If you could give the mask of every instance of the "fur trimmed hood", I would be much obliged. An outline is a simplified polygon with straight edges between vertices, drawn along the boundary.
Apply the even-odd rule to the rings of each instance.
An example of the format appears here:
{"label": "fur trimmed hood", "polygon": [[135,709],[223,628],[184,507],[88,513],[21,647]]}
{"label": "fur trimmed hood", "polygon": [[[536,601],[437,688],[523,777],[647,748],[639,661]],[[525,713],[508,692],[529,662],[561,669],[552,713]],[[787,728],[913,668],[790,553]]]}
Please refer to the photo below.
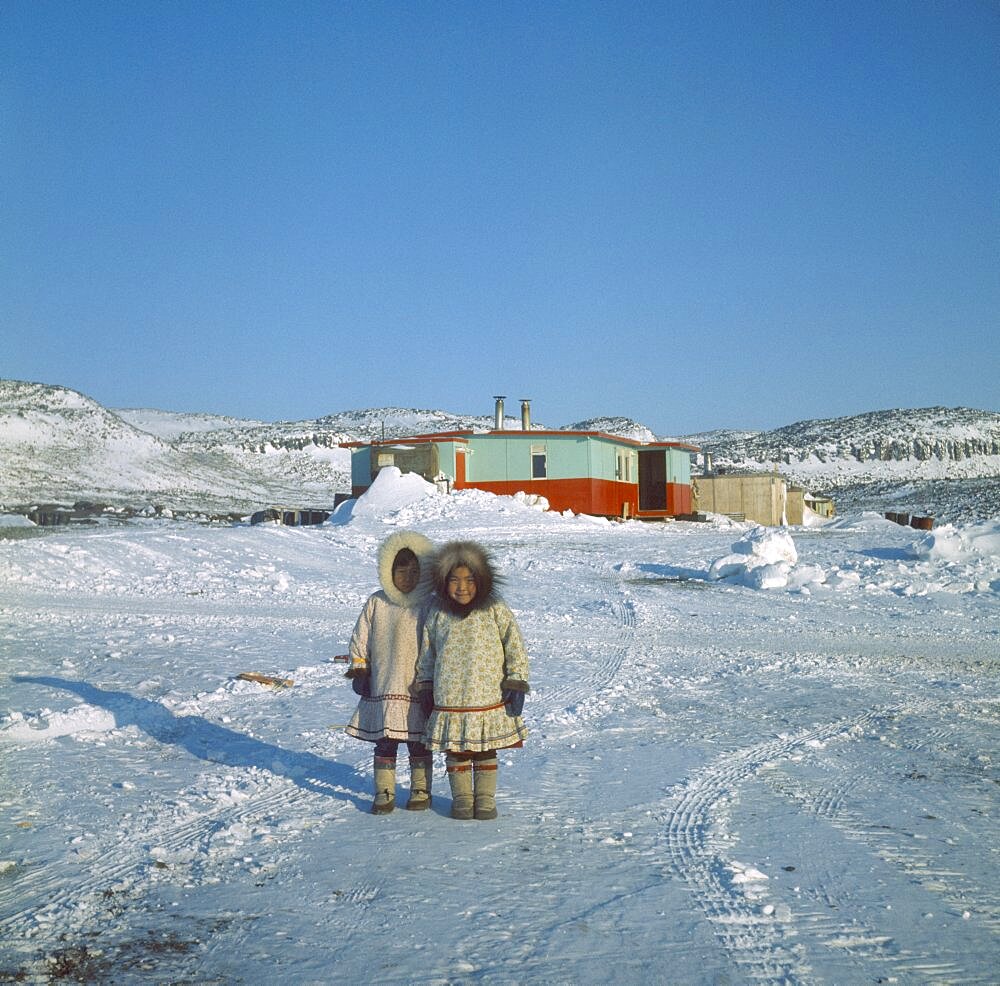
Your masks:
{"label": "fur trimmed hood", "polygon": [[[391,602],[407,608],[419,605],[426,597],[426,590],[422,590],[427,580],[430,560],[434,553],[434,545],[427,537],[415,531],[403,530],[390,535],[378,548],[377,566],[380,585]],[[421,572],[420,582],[415,590],[407,594],[402,593],[393,583],[392,574],[393,562],[400,551],[408,547],[416,556],[420,564]]]}
{"label": "fur trimmed hood", "polygon": [[[453,541],[445,544],[437,551],[430,565],[431,585],[438,604],[444,610],[458,616],[463,616],[474,610],[486,608],[497,600],[502,578],[496,573],[491,554],[481,545],[472,541]],[[451,599],[447,592],[447,580],[451,570],[460,565],[468,567],[476,582],[477,590],[475,598],[468,605],[462,605]]]}

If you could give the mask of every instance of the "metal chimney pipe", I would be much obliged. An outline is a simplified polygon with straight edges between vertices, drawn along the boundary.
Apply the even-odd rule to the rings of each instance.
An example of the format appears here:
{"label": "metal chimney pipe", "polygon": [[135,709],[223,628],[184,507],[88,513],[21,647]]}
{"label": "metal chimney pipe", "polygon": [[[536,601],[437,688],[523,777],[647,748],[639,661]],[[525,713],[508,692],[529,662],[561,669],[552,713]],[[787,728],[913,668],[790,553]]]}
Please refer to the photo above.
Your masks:
{"label": "metal chimney pipe", "polygon": [[711,475],[714,471],[713,453],[704,450],[704,475]]}
{"label": "metal chimney pipe", "polygon": [[521,420],[522,430],[526,431],[530,431],[531,427],[530,420],[530,399],[521,399]]}
{"label": "metal chimney pipe", "polygon": [[494,430],[500,431],[503,430],[504,425],[503,421],[504,417],[504,405],[505,395],[494,396],[495,404],[495,419]]}

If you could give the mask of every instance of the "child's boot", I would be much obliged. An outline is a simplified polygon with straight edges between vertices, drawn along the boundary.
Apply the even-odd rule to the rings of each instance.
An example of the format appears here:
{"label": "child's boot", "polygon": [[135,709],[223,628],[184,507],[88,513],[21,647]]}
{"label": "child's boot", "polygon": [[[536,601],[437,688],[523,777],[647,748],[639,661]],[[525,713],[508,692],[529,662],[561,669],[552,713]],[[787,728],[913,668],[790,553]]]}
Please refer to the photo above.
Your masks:
{"label": "child's boot", "polygon": [[451,818],[465,820],[472,819],[474,814],[473,799],[473,766],[470,759],[454,756],[450,754],[446,757],[447,772],[451,788],[452,798]]}
{"label": "child's boot", "polygon": [[409,798],[405,808],[409,810],[425,810],[431,806],[431,791],[433,762],[431,756],[419,757],[411,756],[409,760],[411,781]]}
{"label": "child's boot", "polygon": [[395,775],[396,759],[374,756],[374,785],[375,795],[371,810],[373,814],[386,814],[392,812],[395,806]]}
{"label": "child's boot", "polygon": [[497,776],[497,759],[495,754],[491,757],[474,761],[474,818],[480,820],[487,820],[496,818],[498,813],[495,800]]}

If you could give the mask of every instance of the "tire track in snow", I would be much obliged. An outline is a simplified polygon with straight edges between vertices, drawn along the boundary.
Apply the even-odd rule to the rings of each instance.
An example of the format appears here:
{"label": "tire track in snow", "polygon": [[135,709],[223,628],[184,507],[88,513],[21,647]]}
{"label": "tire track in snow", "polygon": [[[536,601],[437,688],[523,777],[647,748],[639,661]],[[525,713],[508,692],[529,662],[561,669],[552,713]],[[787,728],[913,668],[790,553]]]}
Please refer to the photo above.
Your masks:
{"label": "tire track in snow", "polygon": [[[914,949],[903,942],[898,925],[884,922],[876,925],[865,919],[866,909],[859,906],[859,887],[848,877],[845,883],[845,869],[841,864],[830,869],[822,856],[812,859],[814,873],[805,884],[796,888],[795,921],[798,936],[812,954],[824,949],[833,959],[833,967],[827,959],[822,965],[838,970],[833,974],[836,981],[853,981],[860,976],[871,981],[890,981],[901,972],[901,963],[912,958]],[[797,852],[811,855],[811,846],[823,844],[840,835],[834,822],[863,778],[855,771],[851,777],[835,779],[832,783],[800,784],[791,781],[781,768],[761,772],[760,779],[782,803],[797,806],[796,817],[799,823],[811,818],[814,822],[795,844]],[[938,969],[948,982],[973,981],[954,963],[941,962]],[[863,864],[860,871],[872,871],[872,864]],[[819,767],[831,769],[831,761],[823,761]]]}
{"label": "tire track in snow", "polygon": [[224,806],[178,823],[163,825],[154,822],[145,832],[120,831],[114,843],[94,857],[84,861],[81,873],[70,878],[72,882],[68,884],[65,864],[58,862],[38,867],[30,867],[3,884],[0,890],[0,911],[8,912],[0,922],[0,936],[13,938],[23,933],[25,920],[30,919],[30,925],[55,921],[54,912],[71,908],[87,913],[82,902],[124,884],[130,889],[144,880],[142,873],[155,864],[154,850],[178,851],[196,845],[208,845],[216,834],[224,829],[270,812],[284,812],[308,801],[314,795],[296,788],[292,783],[274,781],[264,793],[249,798],[237,807]]}
{"label": "tire track in snow", "polygon": [[[804,890],[795,910],[796,927],[801,937],[805,940],[807,930],[810,941],[810,951],[816,951],[815,943],[844,959],[845,968],[833,980],[851,981],[859,977],[858,969],[864,970],[864,978],[869,982],[891,981],[891,963],[898,959],[896,942],[891,934],[886,934],[860,919],[852,909],[853,898],[843,890],[843,872],[832,873],[824,869],[815,876],[815,885]],[[850,919],[840,917],[846,912],[852,913]]]}
{"label": "tire track in snow", "polygon": [[[37,924],[53,924],[59,911],[73,910],[84,920],[101,906],[87,907],[86,902],[122,888],[129,891],[149,880],[147,872],[157,865],[157,855],[196,849],[191,871],[203,869],[212,856],[211,849],[214,838],[231,828],[272,816],[287,819],[321,800],[324,818],[347,810],[358,792],[330,782],[315,780],[316,790],[304,789],[294,781],[270,773],[265,767],[253,770],[249,776],[263,778],[258,789],[235,804],[225,803],[182,820],[154,818],[140,830],[121,828],[113,844],[82,862],[80,874],[68,875],[64,864],[59,862],[27,867],[0,885],[0,939],[20,937]],[[320,788],[327,788],[330,795],[348,796],[331,800]]]}
{"label": "tire track in snow", "polygon": [[763,914],[742,885],[731,878],[732,861],[724,857],[713,836],[713,827],[725,803],[730,800],[744,783],[757,776],[763,768],[791,756],[813,742],[821,742],[869,726],[886,713],[873,710],[849,719],[835,721],[790,738],[779,738],[721,756],[686,784],[668,818],[664,836],[670,868],[691,887],[697,904],[711,922],[719,943],[746,979],[788,982],[809,982],[810,970],[801,944],[796,942],[793,921]]}
{"label": "tire track in snow", "polygon": [[[607,604],[614,619],[614,637],[610,640],[596,642],[597,661],[586,661],[581,674],[574,676],[553,688],[538,693],[541,706],[551,715],[563,710],[572,711],[575,717],[583,712],[582,706],[614,681],[632,650],[637,622],[635,603],[618,578],[602,572],[600,576],[600,583],[606,593],[603,602]],[[587,640],[589,650],[595,649],[595,640],[591,637]]]}
{"label": "tire track in snow", "polygon": [[[912,882],[960,913],[970,909],[975,912],[977,922],[1000,939],[1000,895],[995,888],[982,886],[965,871],[939,865],[939,853],[933,853],[914,838],[914,834],[901,827],[890,827],[865,818],[839,800],[823,817],[839,832],[851,841],[862,844],[884,861],[900,871]],[[809,811],[824,797],[808,784],[781,774],[765,778],[773,789],[783,797]]]}
{"label": "tire track in snow", "polygon": [[[981,970],[964,968],[958,961],[938,959],[933,945],[925,952],[901,941],[894,935],[872,927],[859,918],[855,898],[856,888],[842,888],[843,871],[821,877],[818,886],[807,894],[819,905],[814,911],[796,910],[799,927],[808,926],[808,935],[821,947],[848,955],[864,968],[874,969],[877,962],[880,976],[887,981],[909,981],[915,973],[941,983],[995,983],[995,976],[983,974]],[[903,832],[872,823],[862,823],[841,804],[837,809],[816,816],[842,836],[859,844],[931,894],[941,890],[954,891],[954,883],[963,881],[964,874],[954,870],[934,869],[930,855],[902,842]],[[823,793],[785,778],[765,777],[766,781],[778,795],[808,811],[815,805],[831,805]],[[971,906],[971,899],[962,898],[962,893],[975,893],[969,885],[957,892],[945,892],[939,897],[955,908]],[[995,919],[979,921],[995,935],[998,926]],[[841,920],[837,914],[850,915]],[[853,815],[854,822],[844,822]]]}

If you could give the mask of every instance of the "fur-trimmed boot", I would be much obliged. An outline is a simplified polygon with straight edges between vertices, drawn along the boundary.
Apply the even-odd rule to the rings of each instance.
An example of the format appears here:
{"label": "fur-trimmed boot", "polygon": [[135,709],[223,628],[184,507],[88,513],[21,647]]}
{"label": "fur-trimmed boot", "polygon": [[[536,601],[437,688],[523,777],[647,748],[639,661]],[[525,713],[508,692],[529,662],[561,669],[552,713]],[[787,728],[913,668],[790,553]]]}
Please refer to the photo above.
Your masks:
{"label": "fur-trimmed boot", "polygon": [[474,817],[478,820],[488,820],[496,818],[498,814],[495,800],[497,777],[497,756],[474,760]]}
{"label": "fur-trimmed boot", "polygon": [[469,759],[448,754],[446,758],[447,772],[451,789],[452,797],[451,817],[455,819],[468,820],[474,817],[473,796],[473,764]]}
{"label": "fur-trimmed boot", "polygon": [[406,806],[406,810],[425,810],[430,808],[432,800],[431,795],[433,761],[431,756],[421,757],[411,756],[409,760],[411,781],[410,782],[410,794]]}
{"label": "fur-trimmed boot", "polygon": [[371,810],[373,814],[387,814],[393,812],[395,805],[395,778],[396,762],[395,758],[374,757],[374,785],[375,795]]}

